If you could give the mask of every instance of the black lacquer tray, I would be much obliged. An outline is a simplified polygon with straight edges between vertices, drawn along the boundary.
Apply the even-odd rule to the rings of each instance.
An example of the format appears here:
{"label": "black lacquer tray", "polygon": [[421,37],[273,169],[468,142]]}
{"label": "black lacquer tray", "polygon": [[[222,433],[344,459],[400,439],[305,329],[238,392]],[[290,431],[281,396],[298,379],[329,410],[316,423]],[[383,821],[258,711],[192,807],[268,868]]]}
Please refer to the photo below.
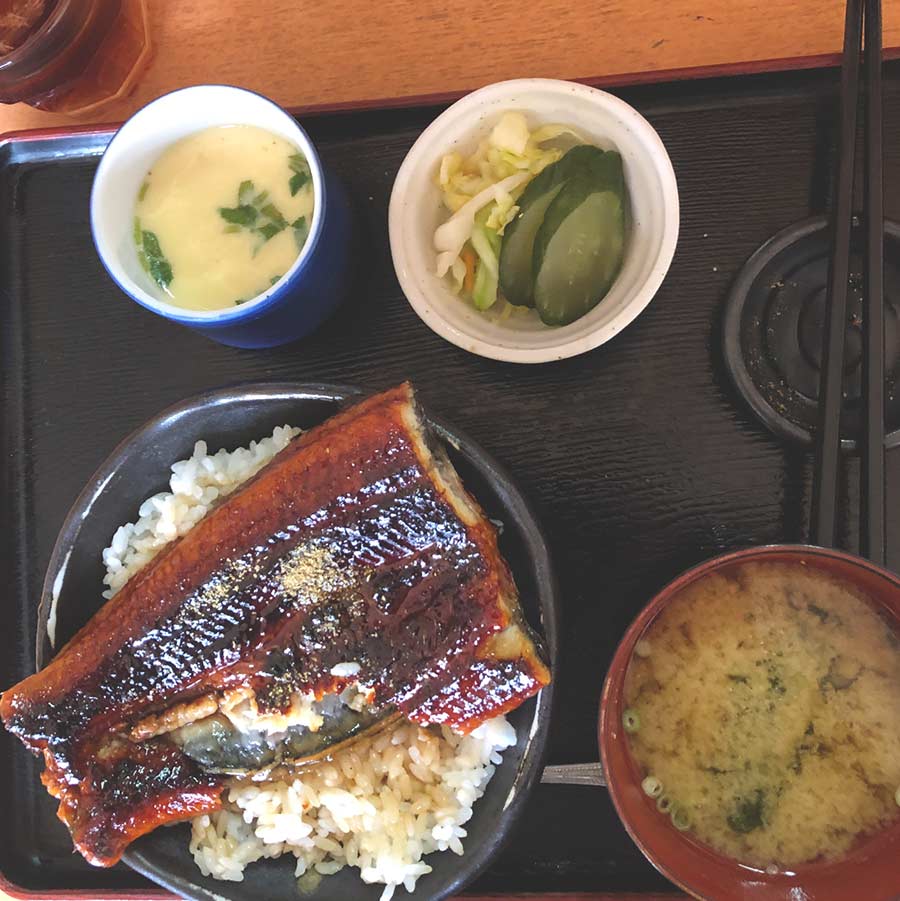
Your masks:
{"label": "black lacquer tray", "polygon": [[[398,290],[388,251],[386,210],[393,177],[406,151],[437,109],[356,113],[302,120],[323,157],[344,180],[355,202],[360,235],[356,286],[351,298],[318,333],[296,344],[263,352],[224,348],[143,310],[118,293],[94,254],[88,227],[88,198],[92,174],[110,132],[23,137],[0,143],[0,324],[2,330],[0,440],[4,484],[0,514],[0,565],[4,626],[0,631],[0,686],[6,687],[33,671],[36,610],[43,574],[59,526],[85,481],[120,439],[164,407],[205,389],[252,380],[355,383],[373,391],[411,377],[430,408],[469,434],[512,472],[549,536],[561,590],[563,623],[550,763],[595,761],[597,705],[605,669],[626,626],[652,594],[684,568],[724,550],[752,544],[804,540],[811,474],[811,458],[765,433],[735,392],[725,371],[720,341],[721,309],[729,284],[748,255],[770,235],[796,220],[825,211],[837,95],[836,72],[823,71],[631,89],[622,92],[659,130],[674,162],[682,200],[681,239],[670,274],[650,307],[614,341],[584,356],[548,365],[520,366],[481,359],[445,343],[422,324]],[[507,848],[471,889],[478,893],[621,892],[659,893],[672,890],[628,839],[603,788],[545,785],[537,787]],[[4,733],[0,739],[0,872],[11,885],[43,895],[146,892],[150,885],[124,867],[94,871],[76,855],[38,778],[40,765]],[[900,217],[900,67],[886,68],[885,127],[886,215]],[[888,452],[889,565],[900,567],[900,449]],[[841,545],[856,547],[858,460],[845,463]]]}

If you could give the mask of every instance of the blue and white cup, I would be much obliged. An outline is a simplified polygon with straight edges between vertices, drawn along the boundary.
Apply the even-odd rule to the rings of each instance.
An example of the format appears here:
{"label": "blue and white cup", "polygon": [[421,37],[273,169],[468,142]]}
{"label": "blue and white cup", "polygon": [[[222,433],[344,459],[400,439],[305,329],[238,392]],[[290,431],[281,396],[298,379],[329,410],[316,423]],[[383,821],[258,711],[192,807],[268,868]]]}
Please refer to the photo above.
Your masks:
{"label": "blue and white cup", "polygon": [[[313,331],[338,305],[349,287],[350,215],[346,193],[336,178],[324,168],[306,132],[278,105],[253,91],[227,85],[200,85],[177,90],[154,100],[129,119],[111,139],[94,177],[90,206],[92,237],[101,261],[114,282],[130,298],[157,315],[185,325],[221,343],[244,348],[269,347],[293,341]],[[189,135],[208,128],[227,125],[253,125],[272,132],[299,147],[309,164],[315,202],[308,238],[293,265],[272,287],[241,305],[213,311],[190,310],[161,300],[149,275],[142,268],[133,239],[133,218],[137,195],[148,171],[169,146]]]}

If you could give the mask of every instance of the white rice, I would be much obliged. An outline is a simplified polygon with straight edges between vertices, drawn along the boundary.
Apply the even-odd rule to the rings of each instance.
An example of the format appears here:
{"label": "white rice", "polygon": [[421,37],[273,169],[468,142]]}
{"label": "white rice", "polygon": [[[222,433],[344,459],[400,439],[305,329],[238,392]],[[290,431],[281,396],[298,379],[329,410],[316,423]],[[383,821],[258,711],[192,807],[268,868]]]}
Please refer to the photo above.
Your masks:
{"label": "white rice", "polygon": [[[357,867],[364,882],[385,884],[382,901],[389,901],[398,885],[412,892],[419,877],[432,871],[422,857],[437,850],[463,854],[464,826],[502,759],[500,752],[516,743],[515,729],[501,716],[463,737],[447,729],[424,729],[406,721],[341,751],[332,759],[282,781],[235,780],[226,793],[231,809],[193,819],[190,849],[201,872],[222,880],[242,881],[244,868],[254,861],[292,853],[297,860],[296,873],[304,887],[347,866]],[[254,475],[301,431],[286,425],[248,447],[209,455],[205,441],[197,441],[191,458],[173,463],[170,490],[150,497],[139,508],[137,521],[120,527],[103,553],[105,597],[111,597],[172,540],[186,533],[207,514],[214,503]],[[342,677],[355,675],[360,665],[352,661],[334,667]]]}
{"label": "white rice", "polygon": [[212,505],[259,471],[301,431],[297,428],[286,425],[275,428],[272,435],[230,452],[223,449],[212,455],[208,453],[206,441],[197,441],[191,458],[171,464],[170,492],[161,492],[145,500],[138,509],[138,521],[119,526],[102,556],[106,571],[103,581],[107,588],[103,597],[111,598],[134,573],[149,562],[171,541],[187,532],[208,513]]}
{"label": "white rice", "polygon": [[292,780],[257,784],[248,779],[235,783],[226,797],[240,812],[225,810],[193,820],[191,850],[202,873],[221,879],[240,881],[247,863],[288,853],[297,857],[295,875],[301,877],[330,875],[347,866],[357,867],[364,882],[386,884],[381,901],[389,901],[398,885],[412,892],[417,879],[432,870],[422,857],[437,850],[463,854],[464,826],[502,758],[500,752],[516,743],[515,730],[501,716],[485,723],[465,738],[444,727],[439,733],[407,722],[339,752],[332,761],[314,766]]}

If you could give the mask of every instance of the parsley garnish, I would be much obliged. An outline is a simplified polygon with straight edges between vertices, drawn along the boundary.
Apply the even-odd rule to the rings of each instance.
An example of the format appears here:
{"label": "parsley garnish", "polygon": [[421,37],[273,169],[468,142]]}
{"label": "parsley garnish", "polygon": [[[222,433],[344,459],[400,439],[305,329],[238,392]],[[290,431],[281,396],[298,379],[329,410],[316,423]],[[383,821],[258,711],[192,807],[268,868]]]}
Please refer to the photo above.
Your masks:
{"label": "parsley garnish", "polygon": [[269,221],[255,230],[263,239],[264,242],[269,240],[281,231],[282,231],[284,227]]}
{"label": "parsley garnish", "polygon": [[298,249],[302,249],[308,236],[309,228],[305,216],[300,216],[291,224]]}
{"label": "parsley garnish", "polygon": [[166,291],[173,278],[173,273],[171,265],[163,253],[157,237],[153,232],[141,229],[139,220],[135,217],[134,233],[138,251],[138,256],[142,266],[160,287]]}
{"label": "parsley garnish", "polygon": [[224,231],[231,233],[238,231],[242,228],[246,228],[260,237],[262,241],[255,252],[259,250],[262,245],[288,226],[287,220],[273,203],[267,202],[269,195],[268,191],[257,192],[252,181],[245,180],[240,183],[238,190],[238,205],[230,208],[221,207],[218,212],[227,224]]}
{"label": "parsley garnish", "polygon": [[289,187],[291,195],[294,196],[310,181],[311,176],[308,163],[302,153],[297,152],[291,155],[288,160],[289,166],[293,173],[289,181]]}
{"label": "parsley garnish", "polygon": [[238,191],[238,204],[241,205],[253,203],[254,187],[252,180],[245,180],[240,183]]}
{"label": "parsley garnish", "polygon": [[258,211],[254,206],[247,204],[243,204],[236,207],[230,208],[219,208],[220,215],[226,222],[240,226],[252,226],[255,222],[258,216]]}
{"label": "parsley garnish", "polygon": [[287,221],[279,210],[271,202],[260,208],[261,214],[267,217],[280,230],[287,226]]}
{"label": "parsley garnish", "polygon": [[[279,281],[282,276],[280,275],[276,275],[271,277],[268,287],[272,287]],[[241,298],[234,301],[234,305],[241,305],[248,302],[255,298]],[[267,288],[259,293],[265,293],[263,292],[269,288]]]}

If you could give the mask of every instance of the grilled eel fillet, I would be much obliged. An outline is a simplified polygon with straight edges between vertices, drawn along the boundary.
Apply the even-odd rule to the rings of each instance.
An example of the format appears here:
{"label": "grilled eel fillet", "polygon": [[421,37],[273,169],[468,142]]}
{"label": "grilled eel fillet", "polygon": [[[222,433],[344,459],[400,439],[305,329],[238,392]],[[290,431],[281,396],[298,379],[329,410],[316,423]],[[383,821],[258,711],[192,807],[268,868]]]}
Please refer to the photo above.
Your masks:
{"label": "grilled eel fillet", "polygon": [[131,731],[136,724],[166,720],[166,710],[210,710],[223,691],[251,686],[261,707],[277,711],[295,689],[321,694],[343,687],[329,671],[338,663],[355,660],[362,668],[355,678],[373,689],[376,701],[421,724],[447,724],[463,732],[514,708],[549,682],[550,673],[520,612],[516,587],[498,548],[495,529],[463,486],[443,450],[431,443],[408,383],[363,401],[297,438],[254,478],[139,572],[75,635],[46,668],[2,694],[0,712],[6,728],[46,761],[42,778],[83,857],[100,867],[115,864],[128,844],[157,826],[219,809],[227,778],[204,770],[164,735]]}

